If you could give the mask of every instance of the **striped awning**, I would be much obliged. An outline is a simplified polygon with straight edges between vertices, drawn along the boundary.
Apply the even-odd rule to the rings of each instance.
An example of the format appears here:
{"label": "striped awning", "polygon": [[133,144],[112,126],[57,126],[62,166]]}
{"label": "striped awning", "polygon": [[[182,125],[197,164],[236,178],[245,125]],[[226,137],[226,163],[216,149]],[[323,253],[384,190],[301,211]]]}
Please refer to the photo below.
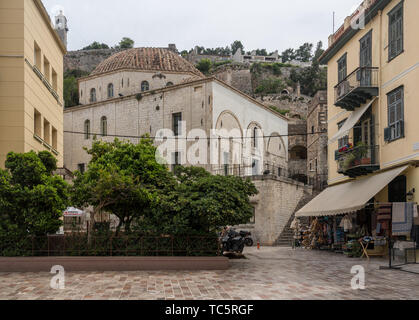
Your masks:
{"label": "striped awning", "polygon": [[405,166],[390,170],[364,178],[330,187],[326,189],[304,207],[296,213],[296,217],[330,216],[350,213],[355,212],[365,207],[366,204],[392,181],[398,176],[406,170],[410,166]]}

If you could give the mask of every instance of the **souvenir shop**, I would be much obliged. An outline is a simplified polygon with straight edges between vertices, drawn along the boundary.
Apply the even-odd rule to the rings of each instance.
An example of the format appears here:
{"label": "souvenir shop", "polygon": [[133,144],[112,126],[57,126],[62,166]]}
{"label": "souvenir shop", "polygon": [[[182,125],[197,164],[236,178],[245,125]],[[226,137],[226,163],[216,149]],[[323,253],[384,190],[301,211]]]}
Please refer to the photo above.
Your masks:
{"label": "souvenir shop", "polygon": [[[296,217],[291,226],[294,231],[295,245],[309,249],[328,250],[339,253],[343,253],[349,257],[368,257],[375,256],[388,257],[391,248],[391,256],[398,256],[406,262],[416,263],[416,251],[419,246],[419,224],[418,205],[413,202],[379,202],[376,196],[383,188],[391,182],[402,172],[403,168],[393,170],[352,182],[330,187],[314,199],[302,209],[296,213]],[[303,216],[307,222],[304,227],[300,221]]]}

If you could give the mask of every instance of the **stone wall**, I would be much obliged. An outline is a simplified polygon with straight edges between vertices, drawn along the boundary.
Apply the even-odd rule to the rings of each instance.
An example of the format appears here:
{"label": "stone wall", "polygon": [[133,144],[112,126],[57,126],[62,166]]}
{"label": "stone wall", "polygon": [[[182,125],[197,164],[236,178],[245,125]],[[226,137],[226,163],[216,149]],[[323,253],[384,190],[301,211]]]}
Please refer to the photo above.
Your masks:
{"label": "stone wall", "polygon": [[246,225],[237,226],[237,230],[247,230],[251,232],[256,242],[258,241],[263,245],[274,245],[284,229],[292,215],[294,214],[301,199],[312,193],[312,189],[304,184],[284,178],[271,175],[269,176],[263,176],[253,177],[252,179],[258,190],[259,194],[253,197],[251,201],[255,208],[255,223]]}
{"label": "stone wall", "polygon": [[89,50],[69,51],[64,57],[64,71],[73,70],[77,69],[91,73],[100,63],[114,54],[120,51],[120,49],[98,49],[96,50]]}
{"label": "stone wall", "polygon": [[[313,99],[309,107],[309,112],[307,120],[307,132],[314,133],[307,136],[307,151],[308,155],[307,164],[308,179],[317,191],[321,190],[326,186],[328,177],[328,158],[327,154],[328,150],[327,117],[327,91],[319,91]],[[318,132],[323,132],[325,133],[318,134]]]}
{"label": "stone wall", "polygon": [[225,82],[229,85],[247,94],[252,95],[253,93],[252,80],[252,76],[249,68],[239,66],[237,67],[228,66],[223,66],[219,68],[213,75],[218,79]]}

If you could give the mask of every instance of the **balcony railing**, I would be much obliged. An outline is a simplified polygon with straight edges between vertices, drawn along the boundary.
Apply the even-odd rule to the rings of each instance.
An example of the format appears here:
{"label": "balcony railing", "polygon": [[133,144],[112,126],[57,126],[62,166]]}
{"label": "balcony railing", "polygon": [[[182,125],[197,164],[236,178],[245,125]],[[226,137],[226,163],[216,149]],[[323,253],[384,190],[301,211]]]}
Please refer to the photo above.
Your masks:
{"label": "balcony railing", "polygon": [[378,96],[379,89],[378,81],[379,69],[374,67],[360,67],[354,71],[343,80],[339,84],[335,86],[335,105],[347,110],[352,111],[364,104],[372,98]]}
{"label": "balcony railing", "polygon": [[265,163],[262,167],[258,168],[258,170],[251,166],[241,165],[225,165],[214,167],[212,169],[212,173],[216,175],[230,176],[247,177],[273,176],[285,178],[297,181],[306,184],[308,183],[306,171],[291,170],[269,163]]}
{"label": "balcony railing", "polygon": [[335,156],[338,166],[338,173],[340,173],[353,178],[360,176],[369,174],[380,169],[379,156],[379,146],[375,146],[359,145],[355,147],[348,145],[341,149],[336,152]]}

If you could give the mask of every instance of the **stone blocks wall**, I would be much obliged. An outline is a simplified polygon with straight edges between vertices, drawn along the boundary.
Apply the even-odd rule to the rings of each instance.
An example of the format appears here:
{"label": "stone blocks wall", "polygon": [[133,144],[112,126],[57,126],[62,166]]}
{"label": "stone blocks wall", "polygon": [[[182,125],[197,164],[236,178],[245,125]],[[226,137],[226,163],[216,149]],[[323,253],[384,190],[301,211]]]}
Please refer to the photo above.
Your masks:
{"label": "stone blocks wall", "polygon": [[294,213],[301,199],[312,193],[312,189],[304,184],[284,178],[271,175],[267,176],[252,177],[252,179],[258,190],[259,194],[252,198],[251,201],[255,207],[255,223],[246,225],[237,226],[237,230],[249,230],[252,234],[255,241],[259,241],[263,245],[274,245],[277,240],[286,226],[289,220]]}

